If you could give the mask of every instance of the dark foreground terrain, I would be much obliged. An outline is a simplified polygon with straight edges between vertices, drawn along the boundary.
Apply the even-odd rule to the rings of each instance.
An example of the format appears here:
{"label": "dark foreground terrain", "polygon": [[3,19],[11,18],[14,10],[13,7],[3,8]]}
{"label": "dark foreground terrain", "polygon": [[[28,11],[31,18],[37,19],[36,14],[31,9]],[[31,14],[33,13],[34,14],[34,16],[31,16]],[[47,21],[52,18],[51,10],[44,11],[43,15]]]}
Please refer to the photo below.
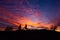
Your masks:
{"label": "dark foreground terrain", "polygon": [[[22,39],[22,40],[35,40],[35,39],[38,40],[39,39],[40,40],[40,39],[44,39],[45,38],[46,39],[54,38],[55,35],[55,38],[58,37],[57,33],[58,34],[58,32],[55,31],[51,31],[51,30],[17,30],[17,31],[4,31],[3,33],[2,31],[0,32],[0,38],[4,39],[5,38],[5,39],[12,39],[13,38],[13,40],[17,38],[17,40],[20,39],[20,40]],[[57,36],[56,35],[57,35]],[[46,38],[45,38],[46,37]],[[52,39],[51,40],[52,40]]]}

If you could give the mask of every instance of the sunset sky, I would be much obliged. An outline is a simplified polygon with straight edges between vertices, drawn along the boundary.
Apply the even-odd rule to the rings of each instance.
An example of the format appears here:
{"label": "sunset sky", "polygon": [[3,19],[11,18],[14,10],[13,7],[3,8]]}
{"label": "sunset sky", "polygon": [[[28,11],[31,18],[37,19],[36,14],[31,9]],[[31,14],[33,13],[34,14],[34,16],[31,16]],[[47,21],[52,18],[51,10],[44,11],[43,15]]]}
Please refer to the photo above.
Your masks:
{"label": "sunset sky", "polygon": [[25,24],[33,26],[48,26],[52,24],[54,25],[58,23],[60,23],[60,0],[0,0],[0,26],[10,25],[14,26],[17,25],[18,26],[20,24]]}

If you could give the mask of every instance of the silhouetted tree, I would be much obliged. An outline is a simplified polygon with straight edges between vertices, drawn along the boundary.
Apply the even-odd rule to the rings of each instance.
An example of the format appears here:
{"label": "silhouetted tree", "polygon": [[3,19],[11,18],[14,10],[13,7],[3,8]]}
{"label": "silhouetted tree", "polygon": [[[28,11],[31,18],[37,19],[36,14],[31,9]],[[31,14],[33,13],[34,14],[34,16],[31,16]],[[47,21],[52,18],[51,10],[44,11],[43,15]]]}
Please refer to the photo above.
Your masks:
{"label": "silhouetted tree", "polygon": [[51,28],[54,32],[57,27],[56,25],[53,26],[52,24]]}
{"label": "silhouetted tree", "polygon": [[7,26],[5,30],[6,31],[14,31],[12,30],[13,28],[9,26]]}
{"label": "silhouetted tree", "polygon": [[51,26],[52,31],[54,28],[54,26]]}
{"label": "silhouetted tree", "polygon": [[27,29],[27,24],[25,24],[25,29]]}
{"label": "silhouetted tree", "polygon": [[18,27],[18,30],[21,30],[21,23]]}
{"label": "silhouetted tree", "polygon": [[56,26],[60,26],[60,22],[56,24],[58,25]]}
{"label": "silhouetted tree", "polygon": [[57,23],[53,28],[54,32],[56,30],[59,25],[60,27],[60,23]]}
{"label": "silhouetted tree", "polygon": [[54,26],[53,30],[55,31],[57,27],[58,26]]}

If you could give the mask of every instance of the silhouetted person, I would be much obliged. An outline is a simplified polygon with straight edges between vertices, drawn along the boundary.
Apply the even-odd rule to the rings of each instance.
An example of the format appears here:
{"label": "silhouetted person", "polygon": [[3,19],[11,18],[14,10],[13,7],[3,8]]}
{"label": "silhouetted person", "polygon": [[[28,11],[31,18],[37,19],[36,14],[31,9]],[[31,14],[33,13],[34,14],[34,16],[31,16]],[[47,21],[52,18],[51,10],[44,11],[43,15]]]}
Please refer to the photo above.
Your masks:
{"label": "silhouetted person", "polygon": [[6,31],[14,31],[12,29],[14,28],[7,26],[5,30]]}

